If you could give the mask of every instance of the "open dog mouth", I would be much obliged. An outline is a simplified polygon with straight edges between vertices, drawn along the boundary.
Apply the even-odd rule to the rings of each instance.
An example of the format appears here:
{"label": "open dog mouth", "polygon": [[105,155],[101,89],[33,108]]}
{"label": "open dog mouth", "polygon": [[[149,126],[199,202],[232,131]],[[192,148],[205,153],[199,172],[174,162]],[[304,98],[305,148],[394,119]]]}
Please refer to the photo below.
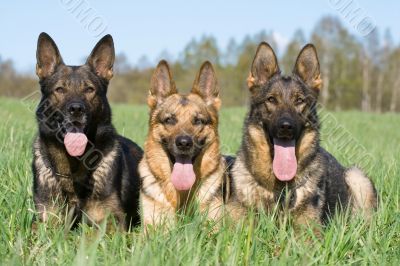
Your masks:
{"label": "open dog mouth", "polygon": [[294,139],[272,138],[273,142],[274,150],[273,167],[273,171],[275,175],[278,180],[287,182],[292,180],[295,176],[297,171],[297,160],[295,150],[296,142]]}
{"label": "open dog mouth", "polygon": [[184,191],[190,190],[193,185],[194,185],[196,178],[194,171],[193,162],[192,158],[188,156],[182,156],[180,155],[175,157],[175,161],[173,164],[173,166],[171,174],[171,181],[174,186],[177,190]]}
{"label": "open dog mouth", "polygon": [[193,164],[196,157],[188,154],[173,154],[169,152],[168,153],[169,158],[173,165],[171,175],[171,181],[174,187],[179,191],[186,191],[190,190],[196,181],[196,177]]}
{"label": "open dog mouth", "polygon": [[66,132],[64,136],[64,145],[69,155],[73,157],[78,157],[83,155],[85,151],[88,142],[88,138],[84,132],[84,124],[80,122],[76,121],[71,121],[73,122],[67,122],[66,128]]}

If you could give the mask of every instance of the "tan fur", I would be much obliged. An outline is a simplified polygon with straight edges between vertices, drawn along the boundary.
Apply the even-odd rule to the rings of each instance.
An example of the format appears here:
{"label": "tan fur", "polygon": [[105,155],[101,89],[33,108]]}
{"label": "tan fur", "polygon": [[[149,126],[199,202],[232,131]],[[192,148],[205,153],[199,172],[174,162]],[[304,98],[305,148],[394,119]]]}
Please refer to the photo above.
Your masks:
{"label": "tan fur", "polygon": [[[33,145],[33,151],[35,156],[34,163],[38,171],[39,180],[42,184],[47,186],[53,191],[59,191],[61,188],[59,183],[56,179],[51,170],[49,166],[47,166],[43,159],[41,155],[40,148],[40,142],[39,138],[36,138]],[[37,206],[37,210],[40,220],[46,222],[49,220],[50,216],[58,217],[60,208],[56,207],[58,205],[56,201],[50,206],[46,206],[42,204]],[[60,200],[55,198],[54,201]]]}
{"label": "tan fur", "polygon": [[232,170],[233,176],[233,180],[236,189],[235,194],[235,198],[248,208],[255,207],[259,209],[274,207],[271,205],[274,201],[274,195],[272,189],[266,189],[262,186],[260,186],[256,179],[252,175],[248,170],[245,165],[243,155],[239,153]]}
{"label": "tan fur", "polygon": [[318,189],[316,180],[311,179],[302,186],[296,189],[296,200],[293,207],[291,211],[296,225],[308,225],[313,223],[315,224],[319,224],[321,213],[322,205],[323,201],[320,199],[319,204],[315,206],[309,203],[310,196],[313,196]]}
{"label": "tan fur", "polygon": [[96,201],[92,201],[90,202],[85,207],[84,214],[85,214],[90,222],[94,224],[100,224],[105,218],[108,213],[108,212],[103,206],[102,202]]}
{"label": "tan fur", "polygon": [[111,167],[113,162],[116,158],[116,154],[117,155],[120,148],[118,142],[115,142],[114,147],[111,152],[110,152],[105,156],[102,159],[92,176],[95,182],[94,187],[94,193],[99,193],[99,192],[104,190],[106,185],[106,181],[103,177],[109,175],[110,172],[113,171],[112,167]]}
{"label": "tan fur", "polygon": [[274,185],[274,176],[271,171],[272,160],[270,150],[270,148],[262,128],[255,126],[249,126],[248,130],[249,134],[249,141],[251,145],[258,148],[250,150],[248,161],[252,162],[247,165],[251,173],[257,181],[263,184],[270,189],[272,189]]}
{"label": "tan fur", "polygon": [[40,141],[38,137],[34,142],[33,147],[35,158],[34,162],[36,166],[39,171],[38,176],[39,174],[39,181],[43,184],[45,184],[50,187],[54,189],[59,189],[59,186],[50,168],[45,163],[41,155],[40,146]]}
{"label": "tan fur", "polygon": [[[224,197],[222,189],[228,180],[225,162],[220,153],[219,148],[218,123],[218,111],[220,104],[218,87],[214,71],[210,63],[204,63],[195,79],[191,93],[186,95],[177,93],[168,65],[165,61],[161,61],[153,74],[148,102],[150,108],[149,131],[144,147],[145,153],[139,167],[139,172],[142,179],[141,201],[143,216],[143,221],[145,228],[162,224],[170,225],[174,222],[178,211],[187,212],[194,202],[198,203],[201,211],[214,220],[221,218],[223,211]],[[175,138],[183,133],[197,140],[203,140],[207,142],[202,145],[193,162],[193,168],[196,178],[195,182],[189,191],[177,191],[171,181],[171,175],[173,166],[165,145],[174,145]],[[176,121],[174,124],[166,124],[161,121],[173,116]],[[199,125],[193,124],[193,120],[199,118],[209,121]],[[234,208],[230,208],[233,213],[240,213]]]}
{"label": "tan fur", "polygon": [[305,131],[300,138],[297,145],[298,147],[296,150],[296,157],[299,158],[303,158],[308,155],[311,150],[311,146],[315,144],[315,140],[317,137],[317,132],[316,132],[313,130],[309,131]]}
{"label": "tan fur", "polygon": [[95,199],[89,201],[83,208],[83,212],[86,216],[89,222],[89,223],[99,225],[111,214],[117,219],[118,225],[122,231],[125,227],[125,216],[123,211],[119,204],[118,195],[112,194],[108,197],[100,201]]}
{"label": "tan fur", "polygon": [[255,78],[250,74],[252,73],[250,73],[246,81],[247,83],[248,88],[250,88],[254,86],[255,84]]}
{"label": "tan fur", "polygon": [[349,187],[351,194],[352,200],[353,212],[361,212],[369,218],[371,215],[372,210],[376,208],[377,204],[376,195],[373,186],[371,182],[360,169],[354,167],[347,170],[345,178],[346,182]]}
{"label": "tan fur", "polygon": [[320,90],[321,89],[323,84],[323,80],[322,80],[320,75],[319,75],[313,80],[312,87],[313,87],[318,90]]}

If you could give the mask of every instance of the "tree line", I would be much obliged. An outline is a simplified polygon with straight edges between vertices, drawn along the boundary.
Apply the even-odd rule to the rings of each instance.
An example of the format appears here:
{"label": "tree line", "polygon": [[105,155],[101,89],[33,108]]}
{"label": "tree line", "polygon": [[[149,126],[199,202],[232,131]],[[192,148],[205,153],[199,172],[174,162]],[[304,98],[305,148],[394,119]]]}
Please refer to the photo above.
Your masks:
{"label": "tree line", "polygon": [[[196,72],[203,61],[209,60],[215,65],[221,91],[221,95],[224,106],[243,105],[247,104],[248,95],[246,81],[253,56],[258,45],[262,41],[267,41],[274,49],[278,55],[281,69],[283,73],[290,74],[297,55],[302,47],[309,42],[313,43],[317,48],[320,61],[323,86],[321,90],[320,99],[321,104],[330,110],[341,110],[358,109],[363,111],[382,112],[400,112],[400,45],[394,43],[390,30],[386,29],[382,34],[377,28],[367,36],[361,38],[351,34],[338,18],[327,16],[317,22],[308,39],[302,30],[297,30],[284,51],[280,51],[277,46],[277,42],[272,32],[262,31],[252,36],[247,36],[240,41],[232,38],[224,49],[219,48],[216,39],[212,36],[204,36],[189,42],[177,58],[172,59],[168,52],[163,52],[159,58],[169,60],[178,87],[185,93],[191,88]],[[146,57],[142,57],[135,65],[131,65],[124,54],[118,54],[115,63],[115,75],[110,84],[109,95],[111,101],[138,104],[144,104],[148,92],[151,75],[155,66]],[[37,80],[33,75],[21,74],[16,71],[11,60],[4,60],[0,59],[0,96],[15,97],[24,97],[38,88]]]}

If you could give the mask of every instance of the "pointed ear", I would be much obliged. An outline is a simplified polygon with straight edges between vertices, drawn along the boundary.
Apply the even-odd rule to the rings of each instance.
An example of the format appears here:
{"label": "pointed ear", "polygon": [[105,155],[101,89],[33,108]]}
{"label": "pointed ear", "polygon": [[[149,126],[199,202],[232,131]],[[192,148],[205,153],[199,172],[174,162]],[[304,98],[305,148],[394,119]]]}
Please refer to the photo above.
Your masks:
{"label": "pointed ear", "polygon": [[108,34],[101,39],[95,46],[87,60],[86,64],[90,66],[93,71],[100,77],[105,79],[109,81],[113,76],[113,66],[115,58],[114,42],[112,36]]}
{"label": "pointed ear", "polygon": [[37,60],[36,69],[36,73],[40,80],[48,77],[53,74],[56,69],[59,65],[63,64],[63,61],[56,45],[52,38],[46,33],[42,32],[39,36],[38,39],[36,56]]}
{"label": "pointed ear", "polygon": [[320,76],[320,69],[319,62],[316,49],[313,44],[307,44],[300,52],[295,64],[293,71],[293,73],[300,77],[308,86],[318,92],[322,85],[322,80]]}
{"label": "pointed ear", "polygon": [[148,100],[148,104],[150,108],[154,108],[158,104],[163,103],[164,99],[173,94],[177,92],[168,63],[165,60],[161,60],[157,66],[152,76],[151,81],[151,85]]}
{"label": "pointed ear", "polygon": [[212,65],[209,61],[205,61],[202,65],[195,79],[191,92],[199,95],[205,100],[208,105],[212,105],[218,110],[221,103],[219,97],[219,89],[217,80],[216,75],[214,69]]}
{"label": "pointed ear", "polygon": [[276,56],[273,50],[269,44],[263,41],[258,47],[257,51],[252,63],[250,75],[247,81],[249,89],[250,88],[256,85],[258,86],[262,86],[266,84],[272,76],[280,72]]}

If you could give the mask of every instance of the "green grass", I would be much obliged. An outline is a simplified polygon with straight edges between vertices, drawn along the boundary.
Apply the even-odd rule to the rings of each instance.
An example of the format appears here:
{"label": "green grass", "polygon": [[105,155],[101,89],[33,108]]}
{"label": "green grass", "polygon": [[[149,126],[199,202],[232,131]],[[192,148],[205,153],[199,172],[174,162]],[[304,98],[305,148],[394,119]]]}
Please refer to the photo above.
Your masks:
{"label": "green grass", "polygon": [[[256,224],[252,215],[237,223],[224,225],[217,231],[209,231],[202,218],[197,216],[180,223],[169,232],[156,232],[147,237],[143,235],[139,229],[131,233],[104,234],[104,231],[82,226],[75,231],[65,232],[63,227],[47,228],[41,227],[37,234],[31,234],[30,227],[33,215],[31,159],[31,143],[36,130],[34,115],[27,105],[18,100],[0,99],[1,128],[0,133],[0,265],[34,264],[39,265],[70,264],[87,265],[204,265],[327,264],[331,265],[344,264],[361,264],[400,265],[400,148],[400,116],[393,114],[364,114],[359,112],[321,113],[325,123],[323,127],[323,145],[346,165],[357,163],[364,166],[375,183],[380,195],[380,206],[369,225],[357,217],[349,220],[342,216],[336,217],[323,233],[321,239],[315,237],[309,228],[295,234],[292,228],[284,222],[276,223],[272,217],[263,215]],[[119,132],[142,145],[147,131],[147,107],[141,106],[113,105],[114,122]],[[242,122],[245,112],[245,108],[222,108],[220,131],[223,153],[234,154],[240,144]],[[369,155],[367,159],[350,151],[353,149]]]}

